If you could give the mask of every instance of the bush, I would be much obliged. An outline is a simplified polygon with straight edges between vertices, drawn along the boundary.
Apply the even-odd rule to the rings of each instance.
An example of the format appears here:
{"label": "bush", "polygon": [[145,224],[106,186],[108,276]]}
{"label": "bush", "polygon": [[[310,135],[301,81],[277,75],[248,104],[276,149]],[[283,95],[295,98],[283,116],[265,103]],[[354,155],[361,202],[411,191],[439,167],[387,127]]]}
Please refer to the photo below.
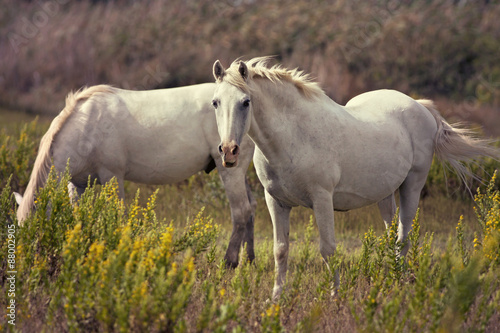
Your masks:
{"label": "bush", "polygon": [[[116,181],[108,182],[99,192],[96,187],[89,188],[75,207],[70,204],[66,183],[69,178],[67,172],[60,181],[52,169],[46,186],[40,191],[36,201],[36,211],[15,234],[16,243],[15,264],[18,272],[15,298],[18,305],[18,325],[30,320],[30,304],[42,300],[48,301],[46,329],[77,331],[171,331],[182,323],[191,295],[196,272],[194,262],[207,248],[213,245],[218,235],[218,227],[211,219],[204,217],[201,210],[194,223],[178,236],[171,224],[158,221],[155,213],[156,195],[150,196],[146,209],[138,206],[138,193],[135,201],[127,207],[118,197]],[[2,237],[0,262],[4,268],[7,263],[7,238]],[[11,206],[10,186],[6,186],[2,192],[2,208]],[[15,223],[14,212],[9,208],[6,219]],[[2,274],[3,287],[6,276]]]}
{"label": "bush", "polygon": [[4,187],[11,176],[10,186],[16,191],[23,189],[27,186],[31,171],[32,166],[36,157],[39,140],[45,127],[38,124],[38,118],[29,123],[25,123],[19,130],[7,131],[7,128],[2,128],[0,132],[0,187]]}

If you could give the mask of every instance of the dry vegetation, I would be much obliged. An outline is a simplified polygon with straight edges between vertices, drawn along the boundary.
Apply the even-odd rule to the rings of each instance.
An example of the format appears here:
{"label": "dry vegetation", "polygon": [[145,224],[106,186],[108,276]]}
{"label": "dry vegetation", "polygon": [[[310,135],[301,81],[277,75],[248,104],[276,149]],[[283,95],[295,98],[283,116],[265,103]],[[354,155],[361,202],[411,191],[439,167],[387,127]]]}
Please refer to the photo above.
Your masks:
{"label": "dry vegetation", "polygon": [[40,2],[5,0],[0,18],[0,74],[0,103],[37,112],[58,113],[68,91],[86,85],[106,83],[125,88],[146,89],[184,85],[212,81],[211,67],[216,58],[226,63],[240,56],[274,55],[287,66],[300,67],[316,76],[331,97],[342,103],[362,91],[380,88],[394,88],[412,95],[431,97],[442,96],[463,104],[458,118],[476,120],[473,115],[481,105],[493,105],[497,114],[500,103],[500,66],[498,60],[500,45],[500,6],[497,1],[460,1],[444,0],[424,1],[358,0],[322,1],[261,0],[225,1],[194,0],[148,1],[83,1],[49,0],[42,6]]}
{"label": "dry vegetation", "polygon": [[[291,248],[287,289],[277,304],[268,303],[273,283],[272,231],[263,198],[253,171],[248,174],[259,201],[256,219],[256,262],[248,264],[243,256],[237,269],[228,271],[222,261],[230,230],[229,208],[216,173],[195,175],[182,184],[157,187],[126,184],[126,203],[118,199],[115,183],[87,190],[76,207],[70,204],[65,177],[59,184],[53,174],[37,198],[36,210],[23,227],[17,227],[11,184],[17,188],[25,186],[36,150],[36,143],[46,126],[32,122],[19,127],[12,124],[0,132],[0,167],[11,172],[9,180],[3,178],[0,199],[0,220],[4,226],[0,231],[0,288],[3,295],[9,295],[11,286],[9,270],[16,269],[15,296],[2,297],[0,301],[0,330],[26,332],[198,332],[202,331],[231,332],[340,332],[423,332],[495,332],[500,328],[500,295],[500,194],[494,181],[476,197],[475,203],[466,198],[449,198],[440,192],[446,185],[439,165],[433,165],[427,197],[421,201],[420,218],[416,220],[411,237],[411,250],[404,261],[398,255],[401,245],[395,241],[396,228],[386,232],[375,206],[336,215],[338,250],[330,265],[339,269],[341,284],[337,297],[331,297],[333,276],[323,263],[318,250],[318,234],[309,210],[296,208],[291,215]],[[7,324],[8,300],[16,299],[16,327]],[[11,246],[10,234],[15,235],[15,247]]]}

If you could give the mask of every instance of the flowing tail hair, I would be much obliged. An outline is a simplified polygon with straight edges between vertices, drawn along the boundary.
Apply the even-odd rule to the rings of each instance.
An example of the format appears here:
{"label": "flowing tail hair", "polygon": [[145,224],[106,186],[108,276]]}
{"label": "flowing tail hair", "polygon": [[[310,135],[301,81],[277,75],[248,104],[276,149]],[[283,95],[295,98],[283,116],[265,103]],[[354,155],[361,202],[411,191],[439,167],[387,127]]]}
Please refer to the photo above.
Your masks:
{"label": "flowing tail hair", "polygon": [[97,93],[104,93],[112,91],[112,87],[105,85],[99,85],[88,88],[83,88],[76,92],[70,92],[66,98],[66,103],[64,108],[52,122],[48,130],[42,138],[29,182],[22,199],[20,195],[16,194],[16,198],[20,201],[17,213],[18,224],[22,226],[34,207],[35,197],[39,188],[45,186],[52,164],[52,154],[51,150],[52,144],[56,136],[62,128],[70,116],[76,110],[79,103],[88,99],[93,95]]}
{"label": "flowing tail hair", "polygon": [[438,128],[435,138],[435,153],[438,159],[442,162],[448,162],[468,188],[466,181],[468,177],[480,180],[478,176],[471,171],[468,165],[476,160],[486,157],[490,157],[496,160],[500,160],[500,150],[491,145],[495,140],[482,139],[475,137],[473,131],[457,127],[450,124],[442,117],[432,101],[428,100],[417,100],[417,102],[427,108],[436,120]]}

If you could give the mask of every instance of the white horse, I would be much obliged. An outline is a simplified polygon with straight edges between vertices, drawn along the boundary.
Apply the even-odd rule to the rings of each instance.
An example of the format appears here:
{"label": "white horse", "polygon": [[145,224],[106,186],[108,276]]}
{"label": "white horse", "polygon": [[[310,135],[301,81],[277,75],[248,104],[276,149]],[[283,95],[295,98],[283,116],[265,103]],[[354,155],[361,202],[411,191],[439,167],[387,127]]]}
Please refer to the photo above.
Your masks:
{"label": "white horse", "polygon": [[485,155],[499,157],[498,151],[488,145],[486,141],[472,138],[466,131],[457,129],[446,122],[428,100],[415,100],[397,91],[383,90],[369,92],[356,97],[342,107],[326,96],[317,83],[312,82],[307,75],[297,70],[288,70],[279,66],[266,68],[267,57],[244,61],[235,61],[226,71],[218,60],[213,68],[217,86],[213,100],[221,142],[220,149],[225,166],[231,166],[238,161],[239,153],[244,151],[240,144],[247,133],[256,145],[254,160],[257,174],[265,189],[265,198],[273,222],[276,277],[273,293],[274,301],[280,296],[285,281],[289,246],[289,216],[292,206],[305,206],[313,209],[320,234],[320,252],[325,260],[334,254],[336,246],[334,238],[334,210],[345,211],[377,203],[386,226],[390,224],[396,212],[394,192],[400,190],[400,206],[398,240],[403,241],[409,233],[418,205],[420,192],[425,183],[434,153],[443,161],[448,161],[462,177],[467,173],[467,168],[461,162]]}
{"label": "white horse", "polygon": [[16,194],[21,201],[17,214],[20,226],[33,208],[36,191],[45,184],[52,162],[58,172],[63,172],[69,159],[71,181],[68,186],[72,197],[77,197],[83,193],[88,183],[89,176],[99,184],[103,184],[116,177],[121,198],[124,194],[123,187],[124,180],[147,184],[171,184],[185,179],[202,170],[209,172],[217,167],[230,204],[233,230],[225,257],[227,266],[237,267],[240,245],[245,241],[249,260],[254,259],[253,238],[254,213],[256,204],[244,176],[253,157],[254,145],[247,137],[242,144],[246,150],[239,167],[232,170],[222,167],[217,148],[220,141],[212,108],[210,104],[216,84],[208,83],[184,87],[146,91],[132,91],[119,89],[104,85],[94,86],[68,95],[65,108],[52,122],[49,129],[42,139],[31,177],[23,198]]}

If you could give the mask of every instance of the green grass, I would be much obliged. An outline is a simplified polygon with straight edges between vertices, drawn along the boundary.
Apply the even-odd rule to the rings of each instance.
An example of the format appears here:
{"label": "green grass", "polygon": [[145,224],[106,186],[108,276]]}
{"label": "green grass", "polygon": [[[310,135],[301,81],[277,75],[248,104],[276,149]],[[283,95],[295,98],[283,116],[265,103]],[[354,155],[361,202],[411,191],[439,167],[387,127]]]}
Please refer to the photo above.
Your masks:
{"label": "green grass", "polygon": [[[54,174],[38,197],[36,213],[27,220],[25,227],[15,227],[16,253],[16,331],[158,332],[211,331],[217,332],[346,331],[390,332],[453,331],[493,331],[499,326],[500,282],[500,199],[495,179],[488,188],[483,186],[475,202],[465,196],[446,196],[441,189],[447,185],[436,180],[428,185],[428,195],[421,200],[419,216],[414,225],[409,253],[404,261],[397,255],[401,245],[395,241],[395,228],[387,232],[375,206],[334,215],[339,249],[329,265],[339,271],[340,283],[338,293],[332,297],[333,274],[322,261],[318,248],[318,235],[311,209],[293,209],[291,217],[291,245],[287,286],[279,302],[275,304],[269,302],[274,281],[274,265],[271,224],[259,184],[252,169],[249,175],[258,203],[256,218],[256,261],[251,265],[242,257],[238,268],[228,271],[222,261],[231,229],[229,208],[217,173],[196,175],[178,185],[146,186],[127,183],[125,203],[118,200],[115,183],[88,189],[76,207],[70,204],[64,179],[60,184]],[[12,177],[3,179],[0,200],[0,266],[1,299],[0,316],[6,316],[9,297],[8,269],[9,226],[15,225],[15,212],[11,184],[24,189],[27,179],[18,175],[29,174],[39,138],[48,124],[35,122],[1,131],[2,153],[7,157],[2,168],[15,170]],[[15,331],[6,321],[1,321],[1,331]],[[13,156],[21,156],[18,162]]]}

